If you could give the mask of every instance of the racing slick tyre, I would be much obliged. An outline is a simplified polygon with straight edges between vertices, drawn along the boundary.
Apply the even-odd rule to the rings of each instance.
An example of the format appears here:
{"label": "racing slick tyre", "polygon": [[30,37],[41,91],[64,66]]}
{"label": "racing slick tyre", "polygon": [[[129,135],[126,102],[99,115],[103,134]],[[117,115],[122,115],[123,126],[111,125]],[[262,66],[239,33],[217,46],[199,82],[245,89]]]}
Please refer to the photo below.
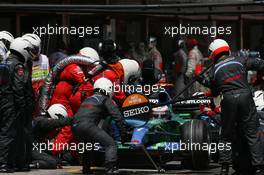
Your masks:
{"label": "racing slick tyre", "polygon": [[184,159],[182,162],[182,166],[183,168],[192,169],[207,169],[209,165],[210,161],[210,131],[208,126],[207,123],[201,120],[193,119],[183,124],[181,128],[181,142],[185,144],[184,155]]}

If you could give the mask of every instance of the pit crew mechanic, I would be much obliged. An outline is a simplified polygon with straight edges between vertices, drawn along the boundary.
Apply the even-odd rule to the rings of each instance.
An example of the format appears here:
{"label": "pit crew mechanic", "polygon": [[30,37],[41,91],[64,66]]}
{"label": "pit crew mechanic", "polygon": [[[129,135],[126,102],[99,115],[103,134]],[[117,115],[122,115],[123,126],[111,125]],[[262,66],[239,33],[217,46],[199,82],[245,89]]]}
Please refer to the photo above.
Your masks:
{"label": "pit crew mechanic", "polygon": [[158,70],[162,71],[163,69],[163,60],[161,54],[158,50],[156,46],[157,46],[157,39],[158,38],[150,36],[152,37],[149,37],[148,42],[148,48],[149,50],[147,58],[148,59],[152,60],[154,63],[154,67]]}
{"label": "pit crew mechanic", "polygon": [[[173,63],[172,63],[174,67],[173,68],[174,72],[173,70],[174,81],[176,85],[175,88],[175,89],[177,95],[185,86],[185,75],[187,68],[187,63],[188,59],[187,55],[185,51],[185,41],[181,39],[177,41],[177,50],[173,55]],[[183,97],[187,94],[183,94],[179,97],[185,98]]]}
{"label": "pit crew mechanic", "polygon": [[30,166],[30,168],[35,169],[55,169],[59,166],[60,160],[54,156],[51,155],[46,152],[49,150],[42,151],[39,146],[40,144],[47,143],[48,139],[52,139],[53,133],[56,133],[56,130],[67,125],[70,125],[72,121],[72,118],[68,117],[67,109],[61,104],[54,104],[49,107],[46,113],[43,113],[33,119],[32,123],[33,127],[33,144],[34,146],[32,150],[32,160]]}
{"label": "pit crew mechanic", "polygon": [[[98,126],[101,120],[110,115],[116,122],[118,126],[121,131],[121,133],[125,133],[125,129],[123,126],[123,118],[117,106],[115,106],[111,99],[113,94],[112,88],[113,84],[109,79],[105,78],[100,78],[95,82],[93,87],[95,94],[89,97],[82,103],[80,108],[74,117],[73,121],[73,125],[72,129],[74,134],[80,142],[85,142],[85,143],[93,141],[98,142],[105,148],[105,160],[106,174],[119,174],[116,167],[117,155],[117,147],[112,137],[102,129]],[[92,157],[92,155],[90,159],[94,157]]]}
{"label": "pit crew mechanic", "polygon": [[[26,143],[25,143],[30,136],[26,135],[26,131],[28,122],[31,118],[31,112],[32,106],[27,105],[34,100],[30,99],[32,96],[32,88],[28,88],[31,84],[29,65],[28,62],[31,62],[36,53],[33,45],[29,42],[21,38],[17,38],[10,44],[10,54],[4,64],[9,65],[9,73],[5,75],[6,72],[1,71],[1,80],[4,80],[5,84],[1,84],[1,92],[0,94],[1,98],[0,102],[1,104],[0,113],[1,111],[0,126],[0,173],[10,173],[15,170],[12,168],[17,168],[17,170],[29,170],[28,163],[31,154],[27,154],[25,147]],[[19,153],[20,157],[14,157]],[[12,167],[14,165],[17,167]]]}
{"label": "pit crew mechanic", "polygon": [[[264,174],[262,163],[262,156],[260,146],[260,141],[257,135],[257,131],[259,124],[258,118],[250,87],[247,81],[247,70],[259,70],[264,71],[264,61],[256,58],[238,58],[230,56],[230,48],[227,42],[221,39],[216,39],[209,46],[210,57],[215,62],[209,73],[209,79],[203,76],[198,76],[197,79],[200,83],[210,88],[214,97],[222,94],[223,98],[221,104],[221,109],[222,131],[220,141],[224,143],[228,142],[232,143],[234,138],[233,135],[234,128],[238,129],[242,129],[245,137],[249,146],[251,157],[251,162],[254,167],[256,175],[260,175]],[[229,166],[232,162],[231,151],[223,150],[225,151],[220,151],[220,157],[219,161],[222,166],[220,174],[223,175],[227,175],[229,171]]]}
{"label": "pit crew mechanic", "polygon": [[45,80],[45,79],[49,73],[50,68],[49,65],[49,61],[47,56],[41,53],[41,39],[37,35],[29,33],[25,34],[21,37],[27,40],[35,46],[36,46],[37,54],[34,58],[32,62],[32,84],[33,90],[37,98],[36,99],[40,96],[39,92],[40,88],[43,84]]}

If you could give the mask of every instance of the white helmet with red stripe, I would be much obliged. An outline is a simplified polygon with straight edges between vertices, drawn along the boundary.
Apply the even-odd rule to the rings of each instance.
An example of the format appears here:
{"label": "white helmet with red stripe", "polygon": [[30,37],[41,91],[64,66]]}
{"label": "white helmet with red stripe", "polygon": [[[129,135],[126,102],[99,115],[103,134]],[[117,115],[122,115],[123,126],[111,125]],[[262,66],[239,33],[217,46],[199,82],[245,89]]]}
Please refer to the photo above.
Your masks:
{"label": "white helmet with red stripe", "polygon": [[218,54],[227,53],[225,52],[230,52],[230,48],[228,44],[225,40],[221,39],[215,39],[209,46],[209,51],[210,55],[209,57],[214,60],[215,59],[220,55]]}

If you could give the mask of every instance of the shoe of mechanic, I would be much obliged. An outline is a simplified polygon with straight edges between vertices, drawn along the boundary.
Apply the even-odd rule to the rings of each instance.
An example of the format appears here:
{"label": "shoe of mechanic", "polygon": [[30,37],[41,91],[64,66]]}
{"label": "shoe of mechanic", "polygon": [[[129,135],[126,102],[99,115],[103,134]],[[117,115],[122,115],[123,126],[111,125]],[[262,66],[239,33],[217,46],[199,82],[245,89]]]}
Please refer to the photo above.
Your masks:
{"label": "shoe of mechanic", "polygon": [[34,162],[30,164],[29,165],[30,169],[39,169],[39,163],[38,162]]}
{"label": "shoe of mechanic", "polygon": [[114,167],[108,168],[106,170],[106,175],[119,175],[120,174],[119,171],[116,166],[112,166]]}
{"label": "shoe of mechanic", "polygon": [[264,171],[262,166],[257,166],[255,167],[255,171],[254,175],[264,175]]}
{"label": "shoe of mechanic", "polygon": [[116,175],[120,174],[116,166],[116,162],[109,162],[105,164],[105,170],[107,175]]}
{"label": "shoe of mechanic", "polygon": [[14,171],[17,172],[28,172],[32,169],[30,169],[30,165],[28,164],[26,164],[22,166],[18,166],[14,167]]}
{"label": "shoe of mechanic", "polygon": [[11,167],[6,164],[2,164],[0,167],[0,173],[13,173],[14,171]]}
{"label": "shoe of mechanic", "polygon": [[227,164],[223,164],[221,168],[220,174],[218,175],[228,175],[229,173],[229,165]]}

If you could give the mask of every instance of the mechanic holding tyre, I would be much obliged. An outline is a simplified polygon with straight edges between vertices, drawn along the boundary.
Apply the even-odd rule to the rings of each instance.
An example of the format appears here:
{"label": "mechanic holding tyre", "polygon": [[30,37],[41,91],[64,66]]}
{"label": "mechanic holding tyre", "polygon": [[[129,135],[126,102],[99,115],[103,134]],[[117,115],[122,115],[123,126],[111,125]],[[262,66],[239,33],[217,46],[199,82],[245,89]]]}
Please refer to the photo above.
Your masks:
{"label": "mechanic holding tyre", "polygon": [[[254,103],[250,86],[247,81],[247,70],[257,70],[264,71],[264,61],[257,58],[238,58],[230,56],[230,48],[227,42],[221,39],[215,39],[209,46],[210,58],[215,62],[207,77],[203,76],[198,76],[197,79],[200,83],[210,88],[213,96],[222,95],[221,108],[222,131],[219,143],[233,143],[234,139],[234,131],[241,129],[249,147],[249,151],[251,156],[251,162],[254,168],[254,175],[260,175],[264,174],[262,163],[262,155],[260,141],[257,134],[259,123],[256,108]],[[225,149],[223,150],[219,150],[220,156],[219,162],[222,166],[220,175],[228,175],[229,170],[229,166],[232,162],[232,151]]]}

